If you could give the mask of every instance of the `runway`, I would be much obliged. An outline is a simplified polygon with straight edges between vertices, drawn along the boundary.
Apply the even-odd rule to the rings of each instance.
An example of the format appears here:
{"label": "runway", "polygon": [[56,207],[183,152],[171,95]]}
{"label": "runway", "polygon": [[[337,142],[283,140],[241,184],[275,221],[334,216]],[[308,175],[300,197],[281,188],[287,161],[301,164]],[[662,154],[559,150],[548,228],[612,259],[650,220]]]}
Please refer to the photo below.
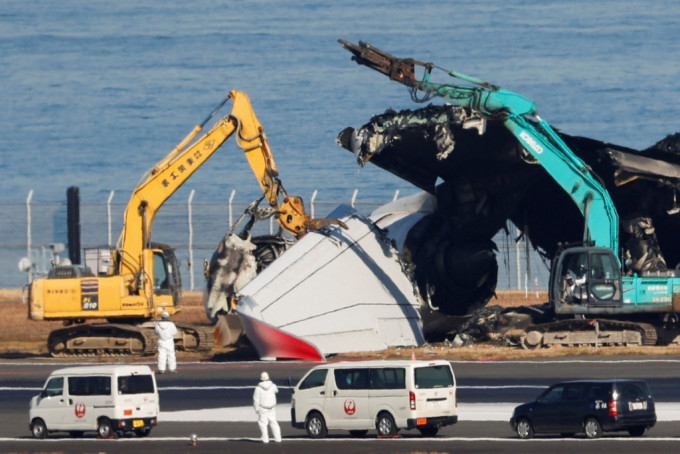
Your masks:
{"label": "runway", "polygon": [[[361,439],[351,438],[346,431],[332,430],[325,440],[310,440],[304,431],[290,426],[291,388],[314,363],[284,362],[180,362],[178,374],[157,375],[161,407],[159,423],[147,438],[130,437],[113,440],[97,440],[93,432],[80,439],[69,438],[66,434],[52,433],[47,440],[33,440],[28,429],[28,400],[40,391],[47,376],[54,369],[74,365],[71,361],[0,361],[0,395],[4,411],[0,413],[0,452],[41,452],[60,451],[67,452],[188,452],[190,433],[198,434],[200,452],[278,452],[377,453],[447,452],[453,450],[457,452],[511,452],[598,453],[616,450],[618,454],[658,451],[671,452],[680,450],[680,388],[676,385],[680,372],[680,360],[665,358],[612,358],[584,357],[517,361],[452,361],[457,378],[459,423],[442,428],[437,437],[424,438],[416,431],[401,430],[397,439],[378,439],[374,430]],[[515,405],[535,399],[546,386],[559,381],[583,378],[614,378],[646,378],[655,397],[658,423],[642,437],[634,438],[624,434],[606,434],[601,440],[587,440],[579,434],[572,438],[540,437],[529,441],[517,439],[508,422]],[[252,391],[262,370],[267,370],[280,389],[277,411],[283,434],[283,443],[279,446],[265,446],[259,443],[255,414],[251,406]]]}

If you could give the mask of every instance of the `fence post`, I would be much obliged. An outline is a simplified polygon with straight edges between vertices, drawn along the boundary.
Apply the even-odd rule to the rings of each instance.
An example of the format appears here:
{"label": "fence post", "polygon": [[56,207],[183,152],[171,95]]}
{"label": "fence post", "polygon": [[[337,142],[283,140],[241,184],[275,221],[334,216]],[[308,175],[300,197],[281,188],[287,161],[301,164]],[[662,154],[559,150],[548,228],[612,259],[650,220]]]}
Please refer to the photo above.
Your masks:
{"label": "fence post", "polygon": [[315,189],[312,194],[310,202],[310,206],[311,218],[314,219],[315,217],[315,200],[317,196],[319,190]]}
{"label": "fence post", "polygon": [[[522,290],[520,289],[522,288],[521,283],[520,252],[521,250],[519,245],[519,241],[516,241],[516,258],[517,280],[517,290]],[[517,236],[518,238],[520,234],[520,230],[516,227],[515,227]]]}
{"label": "fence post", "polygon": [[31,283],[33,279],[33,261],[31,251],[32,246],[31,217],[31,201],[34,191],[31,189],[28,194],[26,201],[27,217],[27,252],[31,265],[28,272],[28,279]]}
{"label": "fence post", "polygon": [[107,211],[108,233],[108,246],[111,247],[112,245],[112,232],[111,209],[111,203],[114,196],[115,192],[114,190],[111,190],[107,201]]}
{"label": "fence post", "polygon": [[231,195],[230,195],[228,203],[229,229],[233,228],[232,227],[233,221],[233,210],[232,205],[234,197],[236,192],[235,189],[232,189]]}
{"label": "fence post", "polygon": [[189,255],[189,261],[188,265],[190,277],[190,289],[193,290],[194,288],[194,281],[193,258],[193,235],[192,212],[192,202],[195,192],[192,188],[187,202],[188,218],[189,240],[188,239]]}

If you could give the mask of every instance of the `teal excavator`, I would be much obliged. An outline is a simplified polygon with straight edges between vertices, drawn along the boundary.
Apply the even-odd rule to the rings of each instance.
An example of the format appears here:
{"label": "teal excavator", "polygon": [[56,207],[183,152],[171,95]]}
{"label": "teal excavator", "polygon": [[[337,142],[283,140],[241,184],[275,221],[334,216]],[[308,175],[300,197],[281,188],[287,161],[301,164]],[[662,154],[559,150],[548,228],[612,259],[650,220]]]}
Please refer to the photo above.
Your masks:
{"label": "teal excavator", "polygon": [[422,102],[438,97],[470,110],[471,118],[500,120],[532,158],[543,168],[571,199],[583,215],[584,223],[582,242],[561,245],[552,261],[549,285],[549,300],[556,316],[551,322],[530,325],[509,333],[527,348],[558,344],[566,345],[621,344],[654,345],[664,336],[663,344],[676,340],[680,307],[680,279],[673,270],[649,273],[624,272],[624,263],[619,257],[619,218],[610,194],[584,161],[574,153],[546,121],[539,116],[534,102],[516,93],[456,71],[442,70],[461,83],[436,83],[431,80],[433,70],[442,68],[410,58],[400,59],[361,41],[357,45],[340,39],[340,44],[352,53],[354,62],[371,68],[408,87],[413,101]]}

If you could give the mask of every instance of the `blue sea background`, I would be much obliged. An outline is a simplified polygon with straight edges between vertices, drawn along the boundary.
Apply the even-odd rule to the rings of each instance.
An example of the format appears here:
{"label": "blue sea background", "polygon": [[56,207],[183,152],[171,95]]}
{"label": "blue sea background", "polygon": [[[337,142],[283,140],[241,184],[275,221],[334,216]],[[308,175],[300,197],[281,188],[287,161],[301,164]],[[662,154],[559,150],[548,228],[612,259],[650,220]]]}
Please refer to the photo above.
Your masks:
{"label": "blue sea background", "polygon": [[[404,1],[400,0],[276,1],[183,1],[3,0],[0,4],[0,209],[0,287],[22,285],[26,279],[15,266],[26,243],[25,201],[31,190],[33,203],[65,202],[66,188],[77,185],[83,203],[105,203],[113,190],[116,202],[124,205],[142,174],[169,151],[233,89],[247,93],[266,132],[287,192],[309,199],[316,189],[318,201],[348,202],[357,188],[359,201],[386,202],[399,190],[401,196],[418,192],[406,182],[371,165],[359,169],[352,155],[335,144],[336,135],[347,126],[359,127],[387,109],[415,109],[406,88],[365,67],[358,67],[336,40],[366,41],[395,55],[427,61],[493,82],[536,101],[541,116],[560,130],[642,150],[679,129],[680,3],[675,0],[574,0]],[[241,150],[231,140],[169,200],[185,201],[193,189],[195,202],[226,201],[234,188],[242,202],[258,197],[259,189]],[[62,240],[63,229],[51,228],[45,236],[32,240],[44,244]],[[216,243],[225,231],[221,230],[205,241]]]}

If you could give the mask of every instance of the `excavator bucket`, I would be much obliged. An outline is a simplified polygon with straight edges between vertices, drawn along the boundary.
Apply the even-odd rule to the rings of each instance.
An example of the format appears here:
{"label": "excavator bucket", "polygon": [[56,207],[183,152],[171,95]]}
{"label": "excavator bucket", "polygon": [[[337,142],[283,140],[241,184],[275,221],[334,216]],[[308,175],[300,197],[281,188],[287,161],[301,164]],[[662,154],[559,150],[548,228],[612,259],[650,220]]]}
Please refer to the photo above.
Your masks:
{"label": "excavator bucket", "polygon": [[244,330],[238,316],[234,313],[223,314],[223,313],[218,316],[216,324],[214,328],[215,347],[224,347],[236,344],[240,337],[244,334]]}

